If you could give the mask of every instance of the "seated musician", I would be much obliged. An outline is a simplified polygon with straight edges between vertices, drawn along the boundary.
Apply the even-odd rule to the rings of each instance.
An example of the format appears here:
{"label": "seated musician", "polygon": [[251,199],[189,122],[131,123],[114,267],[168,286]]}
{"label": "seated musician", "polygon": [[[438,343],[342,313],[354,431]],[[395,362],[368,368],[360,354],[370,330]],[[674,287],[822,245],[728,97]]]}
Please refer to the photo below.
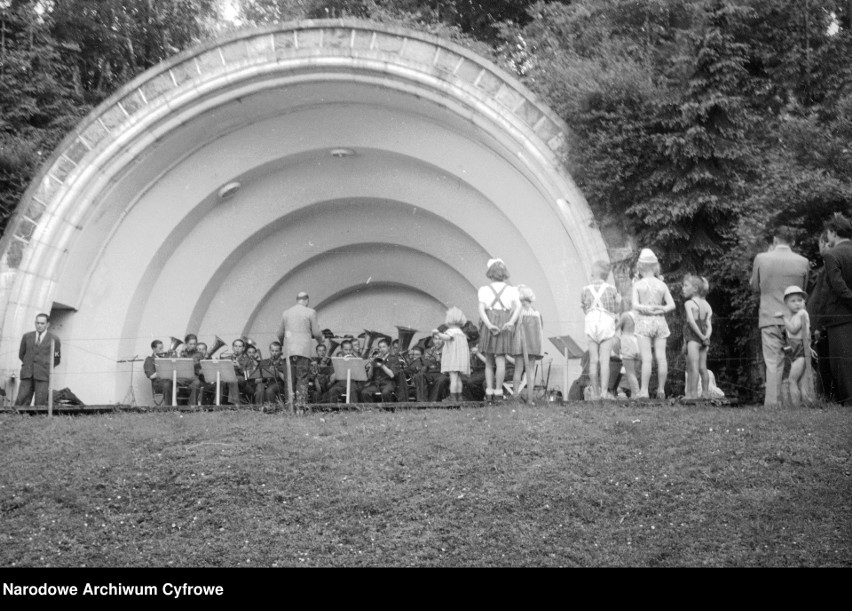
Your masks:
{"label": "seated musician", "polygon": [[260,361],[259,370],[261,375],[260,380],[256,385],[254,397],[256,403],[277,403],[286,395],[287,381],[285,363],[282,351],[282,344],[278,341],[274,341],[269,346],[269,358]]}
{"label": "seated musician", "polygon": [[471,346],[471,360],[470,375],[462,375],[462,382],[463,387],[462,394],[463,399],[469,401],[483,401],[485,398],[485,386],[486,376],[485,372],[486,360],[484,356],[479,351],[477,346]]}
{"label": "seated musician", "polygon": [[156,370],[155,358],[161,358],[167,356],[164,350],[163,342],[159,340],[155,340],[151,342],[152,354],[145,359],[143,367],[146,377],[151,380],[153,395],[163,394],[163,398],[160,404],[168,402],[171,403],[172,387],[172,380],[160,378]]}
{"label": "seated musician", "polygon": [[238,338],[232,342],[232,352],[230,358],[233,363],[238,382],[228,384],[228,402],[234,405],[241,405],[240,392],[246,389],[246,370],[251,371],[254,361],[248,357],[245,351],[246,345],[244,339]]}
{"label": "seated musician", "polygon": [[245,360],[241,364],[244,376],[244,383],[240,384],[241,393],[248,398],[250,402],[254,403],[257,387],[261,380],[260,363],[260,352],[254,343],[247,343],[245,351]]}
{"label": "seated musician", "polygon": [[[321,396],[320,403],[336,403],[338,399],[341,395],[345,395],[347,382],[346,379],[336,380],[333,373],[330,378],[331,386],[327,392]],[[343,358],[358,358],[354,351],[352,340],[345,339],[340,346],[340,353]],[[364,382],[356,381],[350,381],[350,388],[351,397],[354,397],[356,401],[360,391],[364,387]]]}
{"label": "seated musician", "polygon": [[179,353],[179,358],[192,358],[194,361],[195,377],[191,380],[178,380],[179,386],[188,386],[190,393],[188,401],[188,405],[194,406],[200,404],[201,394],[203,384],[200,378],[200,361],[203,357],[202,353],[198,350],[198,340],[196,334],[189,334],[185,336],[183,349]]}
{"label": "seated musician", "polygon": [[327,354],[327,348],[323,343],[316,346],[316,352],[317,356],[312,360],[311,367],[311,376],[310,380],[313,384],[315,397],[314,402],[328,390],[331,384],[331,378],[334,372],[334,368],[331,359]]}
{"label": "seated musician", "polygon": [[374,402],[374,393],[381,392],[383,402],[392,402],[394,392],[396,388],[396,378],[400,369],[400,358],[390,354],[390,345],[387,339],[383,338],[378,342],[379,355],[368,362],[367,367],[368,384],[361,389],[360,396],[362,402]]}
{"label": "seated musician", "polygon": [[[431,346],[424,350],[422,358],[422,365],[419,371],[411,377],[415,390],[417,402],[426,402],[432,400],[435,383],[441,376],[441,355],[443,344],[443,340],[439,337],[437,329],[432,331]],[[447,382],[450,376],[446,375]]]}
{"label": "seated musician", "polygon": [[196,375],[200,382],[201,386],[199,397],[199,404],[204,405],[209,405],[213,403],[215,392],[215,382],[207,383],[201,371],[200,361],[209,358],[207,344],[199,341],[196,349],[199,356],[195,364],[195,369]]}

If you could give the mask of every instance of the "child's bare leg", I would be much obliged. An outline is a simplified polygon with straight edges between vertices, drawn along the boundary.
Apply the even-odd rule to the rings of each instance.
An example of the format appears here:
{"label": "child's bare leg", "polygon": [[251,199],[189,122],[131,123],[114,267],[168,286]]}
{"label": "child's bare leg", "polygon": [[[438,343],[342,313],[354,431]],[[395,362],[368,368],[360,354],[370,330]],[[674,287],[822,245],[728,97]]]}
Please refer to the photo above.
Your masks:
{"label": "child's bare leg", "polygon": [[640,348],[641,358],[641,385],[639,395],[640,397],[649,398],[649,386],[652,370],[652,359],[651,338],[644,336],[637,336],[637,340]]}
{"label": "child's bare leg", "polygon": [[487,395],[492,394],[494,389],[495,373],[495,355],[485,353],[486,362],[486,366],[485,370],[486,380]]}
{"label": "child's bare leg", "polygon": [[686,395],[686,399],[693,399],[698,396],[699,366],[699,349],[700,345],[698,342],[690,341],[687,344],[687,371],[689,375],[687,384]]}
{"label": "child's bare leg", "polygon": [[702,346],[699,351],[699,372],[701,380],[702,395],[706,397],[709,396],[709,375],[707,367],[707,361],[708,349],[706,346]]}
{"label": "child's bare leg", "polygon": [[631,395],[631,399],[635,399],[639,393],[639,382],[636,375],[636,359],[623,359],[623,363]]}
{"label": "child's bare leg", "polygon": [[505,377],[505,366],[506,362],[505,355],[495,355],[496,367],[494,393],[497,395],[503,395],[503,385]]}
{"label": "child's bare leg", "polygon": [[459,392],[458,388],[460,379],[458,372],[450,372],[450,390],[451,394],[455,395]]}
{"label": "child's bare leg", "polygon": [[520,391],[521,379],[523,375],[524,369],[524,362],[522,357],[515,357],[515,366],[512,385],[513,396],[516,397],[520,395]]}
{"label": "child's bare leg", "polygon": [[610,377],[610,354],[613,341],[611,338],[601,342],[600,347],[600,377],[601,397],[606,399],[613,398],[608,389]]}
{"label": "child's bare leg", "polygon": [[666,338],[655,338],[654,343],[654,350],[657,363],[658,377],[658,381],[657,398],[665,398],[665,384],[667,380],[667,373]]}
{"label": "child's bare leg", "polygon": [[805,368],[805,359],[801,357],[796,359],[791,365],[789,377],[789,392],[792,406],[800,406],[802,403],[802,395],[800,385],[802,381]]}
{"label": "child's bare leg", "polygon": [[589,341],[589,374],[590,386],[592,390],[592,399],[596,399],[600,398],[599,357],[599,344],[593,341]]}

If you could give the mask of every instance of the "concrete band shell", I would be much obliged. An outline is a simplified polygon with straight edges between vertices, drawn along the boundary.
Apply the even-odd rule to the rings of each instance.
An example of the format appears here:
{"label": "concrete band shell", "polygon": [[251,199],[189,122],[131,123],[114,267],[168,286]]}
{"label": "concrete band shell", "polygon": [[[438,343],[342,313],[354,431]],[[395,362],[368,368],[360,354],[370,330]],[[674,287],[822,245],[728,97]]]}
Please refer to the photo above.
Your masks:
{"label": "concrete band shell", "polygon": [[[88,403],[120,401],[129,385],[128,368],[115,362],[148,351],[151,338],[197,332],[203,336],[249,334],[263,344],[271,338],[280,313],[303,287],[310,292],[323,326],[339,325],[339,331],[358,331],[360,320],[407,316],[384,325],[411,324],[425,332],[442,321],[444,308],[457,303],[476,320],[475,288],[485,283],[484,262],[492,255],[506,259],[514,282],[532,285],[550,334],[569,334],[582,340],[582,320],[577,303],[592,262],[609,257],[588,205],[563,166],[569,143],[564,124],[513,77],[455,43],[407,30],[348,19],[298,22],[237,33],[191,49],[147,71],[101,104],[58,147],[26,192],[0,243],[0,363],[5,379],[18,370],[17,345],[38,311],[53,311],[54,328],[63,339],[64,361],[57,372],[57,386],[69,386]],[[219,189],[233,181],[241,186],[224,201],[218,197]],[[136,397],[150,393],[137,370]],[[329,155],[334,148],[351,149],[353,157]]]}

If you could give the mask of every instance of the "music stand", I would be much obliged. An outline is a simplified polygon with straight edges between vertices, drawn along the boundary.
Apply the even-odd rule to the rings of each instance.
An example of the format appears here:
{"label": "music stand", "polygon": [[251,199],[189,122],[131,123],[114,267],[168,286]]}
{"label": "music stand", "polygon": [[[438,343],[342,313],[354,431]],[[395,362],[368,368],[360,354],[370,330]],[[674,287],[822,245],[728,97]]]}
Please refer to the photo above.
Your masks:
{"label": "music stand", "polygon": [[577,359],[583,357],[584,351],[568,334],[563,336],[550,337],[549,340],[565,358],[565,362],[563,372],[563,400],[567,400],[568,386],[568,359],[573,358]]}
{"label": "music stand", "polygon": [[366,368],[365,370],[366,360],[356,357],[335,357],[331,358],[334,369],[335,379],[341,379],[346,378],[346,402],[350,404],[351,386],[351,381],[367,381]]}
{"label": "music stand", "polygon": [[194,359],[190,358],[155,358],[155,367],[159,377],[165,379],[172,379],[172,405],[177,406],[177,383],[178,379],[185,380],[191,380],[195,378]]}
{"label": "music stand", "polygon": [[216,379],[216,406],[219,406],[221,401],[221,382],[230,383],[237,383],[237,377],[233,362],[230,359],[226,360],[200,360],[202,374],[206,380]]}
{"label": "music stand", "polygon": [[136,407],[137,405],[133,383],[134,371],[134,366],[135,362],[143,361],[145,360],[137,355],[135,355],[128,359],[118,360],[117,363],[131,363],[130,378],[130,387],[128,393],[125,395],[123,403],[130,405],[132,407]]}

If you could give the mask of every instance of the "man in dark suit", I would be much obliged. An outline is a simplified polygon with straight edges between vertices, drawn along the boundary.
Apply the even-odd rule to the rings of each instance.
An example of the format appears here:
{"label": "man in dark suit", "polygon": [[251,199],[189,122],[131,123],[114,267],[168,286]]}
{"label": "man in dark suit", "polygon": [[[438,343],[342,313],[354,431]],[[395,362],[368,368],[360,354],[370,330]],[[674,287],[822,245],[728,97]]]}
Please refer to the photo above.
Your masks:
{"label": "man in dark suit", "polygon": [[49,316],[43,312],[36,316],[35,323],[36,331],[27,333],[23,336],[20,347],[19,354],[22,365],[20,378],[21,382],[15,406],[29,406],[35,394],[35,405],[48,405],[48,400],[51,350],[51,340],[53,340],[54,350],[52,355],[54,368],[60,363],[61,346],[59,338],[48,331],[50,324]]}
{"label": "man in dark suit", "polygon": [[809,269],[808,260],[792,251],[792,234],[788,227],[777,227],[773,235],[773,244],[769,252],[760,253],[754,258],[753,271],[750,283],[752,288],[760,293],[759,321],[765,366],[765,406],[777,406],[779,402],[784,360],[785,331],[782,319],[778,317],[778,313],[787,311],[783,299],[785,289],[790,286],[806,286]]}
{"label": "man in dark suit", "polygon": [[837,402],[843,405],[852,406],[852,223],[841,215],[837,214],[825,225],[831,247],[822,254],[825,264],[825,279],[827,284],[821,319],[827,330],[830,367],[835,381]]}

